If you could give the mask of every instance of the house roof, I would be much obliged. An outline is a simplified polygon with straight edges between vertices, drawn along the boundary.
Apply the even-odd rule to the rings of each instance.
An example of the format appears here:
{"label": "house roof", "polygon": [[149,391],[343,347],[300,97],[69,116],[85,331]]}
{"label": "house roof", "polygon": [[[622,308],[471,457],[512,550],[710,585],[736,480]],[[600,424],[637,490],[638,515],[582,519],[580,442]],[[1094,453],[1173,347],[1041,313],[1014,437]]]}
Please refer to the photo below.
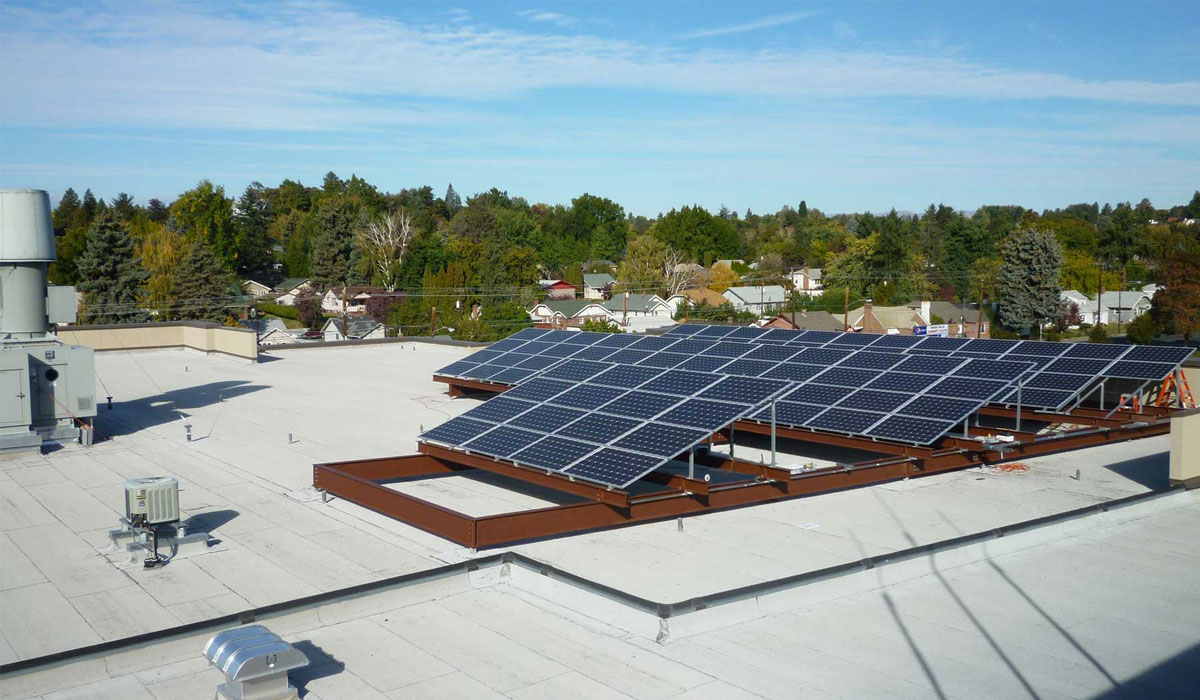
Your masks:
{"label": "house roof", "polygon": [[656,305],[665,303],[658,295],[652,294],[639,294],[631,293],[627,295],[617,294],[611,299],[604,301],[602,305],[610,311],[619,312],[626,308],[630,311],[637,311],[648,312]]}
{"label": "house roof", "polygon": [[[369,317],[350,317],[346,319],[346,335],[349,337],[362,337],[373,331],[382,324]],[[321,329],[324,331],[330,329],[330,324],[334,324],[334,329],[340,331],[342,327],[340,318],[329,318]]]}
{"label": "house roof", "polygon": [[615,283],[615,278],[611,275],[607,273],[588,273],[583,275],[584,284],[589,287],[596,288],[601,288],[609,285]]}
{"label": "house roof", "polygon": [[726,295],[733,294],[747,304],[780,304],[785,302],[787,297],[786,290],[780,285],[766,285],[765,286],[731,287],[725,290]]}
{"label": "house roof", "polygon": [[[930,301],[930,315],[935,315],[943,319],[948,323],[957,323],[961,317],[968,322],[975,322],[978,318],[979,309],[977,305],[971,304],[958,304],[946,301]],[[908,307],[916,312],[920,312],[920,302],[916,302]],[[927,320],[932,322],[932,318]]]}
{"label": "house roof", "polygon": [[[922,322],[919,310],[906,306],[881,307],[873,306],[871,310],[873,316],[880,325],[888,329],[899,329],[910,328],[914,325]],[[852,326],[857,327],[862,326],[862,320],[866,306],[849,311],[849,321]]]}
{"label": "house roof", "polygon": [[1106,308],[1131,308],[1143,298],[1150,299],[1150,295],[1140,291],[1127,290],[1122,292],[1104,292],[1101,298],[1102,305]]}
{"label": "house roof", "polygon": [[599,306],[598,302],[593,300],[579,299],[571,300],[552,300],[542,302],[534,306],[544,306],[556,313],[560,313],[567,318],[571,318],[588,306]]}
{"label": "house roof", "polygon": [[576,289],[576,286],[564,280],[553,280],[546,284],[542,285],[543,288],[548,289]]}
{"label": "house roof", "polygon": [[805,311],[791,312],[776,315],[788,321],[795,329],[833,331],[845,331],[845,325],[842,319],[826,311],[815,310],[804,312]]}
{"label": "house roof", "polygon": [[252,279],[246,279],[241,282],[243,287],[250,285],[256,285],[265,289],[272,290],[271,286],[257,281]]}
{"label": "house roof", "polygon": [[310,281],[308,278],[288,278],[279,283],[274,289],[274,291],[281,292],[288,292],[293,290]]}
{"label": "house roof", "polygon": [[720,293],[705,287],[684,290],[683,294],[694,303],[705,303],[714,306],[720,306],[730,301]]}

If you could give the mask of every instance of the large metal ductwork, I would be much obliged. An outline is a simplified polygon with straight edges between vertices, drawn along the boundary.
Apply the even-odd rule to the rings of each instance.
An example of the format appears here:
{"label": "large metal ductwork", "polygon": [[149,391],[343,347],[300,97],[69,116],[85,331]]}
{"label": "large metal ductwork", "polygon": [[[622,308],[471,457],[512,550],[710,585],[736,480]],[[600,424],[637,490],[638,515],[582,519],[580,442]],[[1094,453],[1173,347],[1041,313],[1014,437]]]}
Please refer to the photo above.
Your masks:
{"label": "large metal ductwork", "polygon": [[91,445],[91,419],[96,415],[94,358],[91,348],[61,344],[51,332],[51,323],[74,323],[76,312],[74,287],[47,287],[48,266],[56,259],[48,192],[40,190],[0,190],[0,455],[38,450],[45,441],[75,440]]}

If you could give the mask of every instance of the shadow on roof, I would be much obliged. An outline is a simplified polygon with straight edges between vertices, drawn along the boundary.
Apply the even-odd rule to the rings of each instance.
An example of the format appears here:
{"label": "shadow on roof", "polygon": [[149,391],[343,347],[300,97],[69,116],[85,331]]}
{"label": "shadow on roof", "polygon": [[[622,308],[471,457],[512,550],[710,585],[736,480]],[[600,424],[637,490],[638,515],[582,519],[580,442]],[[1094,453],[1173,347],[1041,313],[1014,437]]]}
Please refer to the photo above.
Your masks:
{"label": "shadow on roof", "polygon": [[131,401],[121,401],[119,396],[114,399],[112,412],[101,408],[95,420],[97,441],[111,437],[132,434],[145,429],[174,421],[179,421],[190,411],[268,388],[268,385],[253,384],[240,380],[214,382],[180,389]]}

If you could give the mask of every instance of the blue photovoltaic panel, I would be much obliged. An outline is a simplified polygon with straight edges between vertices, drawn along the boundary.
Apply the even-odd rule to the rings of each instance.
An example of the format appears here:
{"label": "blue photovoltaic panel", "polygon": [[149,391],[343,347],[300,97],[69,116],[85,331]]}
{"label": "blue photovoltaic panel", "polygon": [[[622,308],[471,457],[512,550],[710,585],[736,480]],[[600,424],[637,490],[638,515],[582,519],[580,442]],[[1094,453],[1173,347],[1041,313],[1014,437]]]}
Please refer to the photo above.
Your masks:
{"label": "blue photovoltaic panel", "polygon": [[533,356],[513,352],[509,352],[501,355],[489,361],[488,364],[505,367],[510,367],[515,366],[521,362],[528,359]]}
{"label": "blue photovoltaic panel", "polygon": [[575,438],[599,444],[606,444],[644,423],[636,419],[600,414],[593,414],[588,416],[586,420],[582,420],[572,423],[557,431],[557,435]]}
{"label": "blue photovoltaic panel", "polygon": [[876,350],[891,349],[899,351],[915,346],[924,339],[920,337],[899,335],[885,335],[871,345],[871,349]]}
{"label": "blue photovoltaic panel", "polygon": [[602,334],[583,332],[570,333],[569,337],[565,338],[562,342],[569,344],[582,345],[592,345],[600,340]]}
{"label": "blue photovoltaic panel", "polygon": [[535,370],[519,368],[510,368],[491,376],[490,381],[504,384],[515,385],[536,374]]}
{"label": "blue photovoltaic panel", "polygon": [[509,420],[507,424],[530,429],[545,434],[549,434],[570,423],[586,415],[584,411],[543,404]]}
{"label": "blue photovoltaic panel", "polygon": [[807,384],[799,387],[780,398],[785,400],[818,405],[827,407],[833,405],[852,392],[853,388],[818,384]]}
{"label": "blue photovoltaic panel", "polygon": [[548,333],[550,329],[525,328],[509,337],[510,339],[523,340],[530,340],[542,337]]}
{"label": "blue photovoltaic panel", "polygon": [[421,439],[455,445],[464,443],[492,428],[492,424],[459,416],[433,429],[425,432],[420,437]]}
{"label": "blue photovoltaic panel", "polygon": [[969,341],[962,338],[938,337],[927,337],[917,345],[916,349],[924,350],[943,351],[952,351],[962,349]]}
{"label": "blue photovoltaic panel", "polygon": [[597,449],[595,445],[562,438],[554,436],[544,438],[513,455],[513,460],[519,463],[559,471]]}
{"label": "blue photovoltaic panel", "polygon": [[1093,377],[1085,375],[1065,374],[1042,372],[1025,381],[1022,385],[1027,388],[1048,389],[1054,389],[1064,391],[1075,392],[1090,383]]}
{"label": "blue photovoltaic panel", "polygon": [[558,344],[539,341],[530,341],[519,350],[523,354],[537,354],[539,355],[552,348],[554,348]]}
{"label": "blue photovoltaic panel", "polygon": [[610,364],[592,361],[570,359],[543,372],[540,376],[548,378],[553,378],[571,381],[581,381],[594,376],[610,368]]}
{"label": "blue photovoltaic panel", "polygon": [[660,464],[662,460],[660,458],[613,448],[605,448],[563,471],[565,474],[619,487],[623,487],[636,480]]}
{"label": "blue photovoltaic panel", "polygon": [[928,356],[914,356],[907,359],[892,368],[895,371],[936,374],[941,375],[949,374],[960,365],[967,361],[963,358]]}
{"label": "blue photovoltaic panel", "polygon": [[974,358],[996,360],[1002,356],[997,353],[981,352],[977,352],[962,350],[951,353],[951,357],[969,357]]}
{"label": "blue photovoltaic panel", "polygon": [[715,344],[701,353],[701,356],[725,357],[730,359],[739,357],[751,351],[755,347],[748,343],[742,343],[727,341],[722,341]]}
{"label": "blue photovoltaic panel", "polygon": [[624,388],[634,388],[662,374],[663,370],[657,368],[622,365],[617,365],[589,379],[589,383],[599,384]]}
{"label": "blue photovoltaic panel", "polygon": [[626,347],[638,341],[640,337],[623,333],[621,334],[602,334],[606,336],[596,343],[597,346],[619,348]]}
{"label": "blue photovoltaic panel", "polygon": [[795,362],[825,366],[830,366],[846,358],[853,350],[846,348],[808,348],[791,359],[791,362]]}
{"label": "blue photovoltaic panel", "polygon": [[764,360],[778,362],[785,361],[800,352],[800,348],[774,345],[758,345],[741,359],[745,359]]}
{"label": "blue photovoltaic panel", "polygon": [[508,368],[497,365],[484,364],[475,369],[470,376],[472,379],[487,380],[494,375],[506,370]]}
{"label": "blue photovoltaic panel", "polygon": [[909,416],[939,419],[953,422],[957,422],[976,411],[982,405],[982,401],[976,400],[955,399],[932,396],[919,396],[898,410],[898,413]]}
{"label": "blue photovoltaic panel", "polygon": [[1061,357],[1050,362],[1044,367],[1045,371],[1061,373],[1097,375],[1112,363],[1112,359],[1100,359],[1069,357]]}
{"label": "blue photovoltaic panel", "polygon": [[909,394],[897,392],[889,392],[866,389],[861,389],[849,394],[836,405],[841,408],[850,408],[886,412],[894,411],[912,398]]}
{"label": "blue photovoltaic panel", "polygon": [[[1055,409],[1065,404],[1076,394],[1072,391],[1063,391],[1050,389],[1030,388],[1023,388],[1020,392],[1020,403],[1026,406]],[[1018,403],[1018,392],[1014,390],[1003,401],[1008,404],[1014,405]]]}
{"label": "blue photovoltaic panel", "polygon": [[585,348],[571,357],[573,359],[596,360],[594,361],[604,360],[619,351],[616,348],[596,346],[585,347]]}
{"label": "blue photovoltaic panel", "polygon": [[690,359],[678,366],[678,369],[706,372],[714,372],[732,360],[732,358],[701,355]]}
{"label": "blue photovoltaic panel", "polygon": [[1008,340],[988,339],[973,339],[964,346],[961,351],[979,352],[983,352],[1000,355],[1006,353],[1014,347],[1015,341]]}
{"label": "blue photovoltaic panel", "polygon": [[686,338],[678,341],[675,345],[671,346],[671,351],[685,353],[691,355],[696,355],[711,347],[715,341],[708,341],[689,338]]}
{"label": "blue photovoltaic panel", "polygon": [[654,354],[647,351],[639,351],[631,349],[622,349],[605,358],[606,362],[624,365],[631,365],[639,363],[653,355]]}
{"label": "blue photovoltaic panel", "polygon": [[712,401],[701,399],[690,399],[660,416],[655,420],[662,422],[695,427],[705,429],[711,432],[728,424],[748,410],[746,405],[727,402]]}
{"label": "blue photovoltaic panel", "polygon": [[956,423],[925,418],[914,418],[903,416],[894,415],[886,418],[875,426],[867,430],[865,434],[869,436],[918,444],[928,444],[937,439],[956,426]]}
{"label": "blue photovoltaic panel", "polygon": [[664,335],[673,336],[688,336],[693,334],[701,328],[702,326],[695,324],[679,324],[667,330]]}
{"label": "blue photovoltaic panel", "polygon": [[698,331],[693,337],[704,338],[718,338],[727,335],[736,329],[732,327],[722,326],[705,326]]}
{"label": "blue photovoltaic panel", "polygon": [[758,376],[774,367],[779,363],[761,360],[738,359],[727,364],[717,371],[722,374],[727,374],[752,377]]}
{"label": "blue photovoltaic panel", "polygon": [[489,350],[481,350],[474,353],[467,358],[470,361],[481,363],[485,363],[495,358],[499,357],[502,353],[500,352]]}
{"label": "blue photovoltaic panel", "polygon": [[1004,381],[976,379],[960,377],[949,377],[939,381],[926,390],[926,394],[986,401],[995,396],[1010,384]]}
{"label": "blue photovoltaic panel", "polygon": [[907,358],[903,354],[863,351],[854,354],[839,363],[838,367],[846,367],[881,370],[891,368]]}
{"label": "blue photovoltaic panel", "polygon": [[500,396],[486,401],[467,412],[464,416],[475,419],[497,423],[502,423],[532,408],[537,404],[528,401],[515,399],[508,396]]}
{"label": "blue photovoltaic panel", "polygon": [[1023,375],[1031,374],[1035,369],[1029,362],[1017,362],[998,360],[973,359],[952,373],[959,376],[1007,381],[1016,380]]}
{"label": "blue photovoltaic panel", "polygon": [[471,440],[462,446],[470,451],[477,452],[496,457],[506,458],[530,445],[542,436],[534,432],[504,426],[500,426]]}
{"label": "blue photovoltaic panel", "polygon": [[[519,398],[534,401],[542,401],[561,394],[575,386],[571,383],[562,381],[545,379],[538,377],[529,380],[519,386],[509,390],[502,395],[506,398]],[[488,402],[496,400],[490,398]]]}
{"label": "blue photovoltaic panel", "polygon": [[1122,359],[1113,364],[1104,374],[1108,376],[1136,379],[1157,380],[1165,379],[1176,367],[1176,363],[1142,362],[1131,361]]}
{"label": "blue photovoltaic panel", "polygon": [[1030,355],[1050,357],[1057,357],[1063,353],[1068,349],[1067,344],[1058,342],[1044,341],[1022,341],[1017,343],[1007,354],[1008,356],[1017,355]]}
{"label": "blue photovoltaic panel", "polygon": [[870,388],[875,389],[908,392],[914,394],[921,393],[924,389],[938,380],[938,376],[933,375],[909,373],[892,372],[880,376],[867,385]]}
{"label": "blue photovoltaic panel", "polygon": [[612,446],[640,452],[645,452],[666,457],[672,457],[684,451],[691,445],[708,437],[708,431],[652,423],[643,425],[628,435],[614,442]]}
{"label": "blue photovoltaic panel", "polygon": [[1175,365],[1179,364],[1192,355],[1194,349],[1190,347],[1152,346],[1136,346],[1123,356],[1122,360],[1145,362],[1167,363]]}
{"label": "blue photovoltaic panel", "polygon": [[799,339],[806,342],[818,342],[825,343],[834,340],[843,334],[840,332],[812,330],[808,330],[803,332]]}
{"label": "blue photovoltaic panel", "polygon": [[1082,358],[1115,359],[1119,357],[1129,350],[1128,346],[1105,344],[1074,343],[1063,356],[1067,357]]}
{"label": "blue photovoltaic panel", "polygon": [[666,369],[675,367],[690,359],[691,356],[681,353],[675,353],[667,351],[662,351],[654,354],[638,363],[639,365],[644,366],[657,367]]}
{"label": "blue photovoltaic panel", "polygon": [[557,358],[538,355],[531,355],[522,360],[517,366],[524,369],[540,370],[545,369],[563,360]]}
{"label": "blue photovoltaic panel", "polygon": [[703,389],[718,381],[721,377],[706,373],[677,370],[673,370],[664,373],[646,383],[640,388],[645,391],[683,396],[693,396]]}
{"label": "blue photovoltaic panel", "polygon": [[804,423],[805,427],[852,434],[861,433],[884,417],[883,413],[870,412],[838,408],[831,408]]}
{"label": "blue photovoltaic panel", "polygon": [[744,340],[748,341],[756,339],[764,335],[766,331],[759,328],[745,327],[741,327],[724,337],[733,340]]}
{"label": "blue photovoltaic panel", "polygon": [[487,348],[490,351],[506,352],[520,347],[526,344],[525,340],[516,339],[511,337],[488,345]]}
{"label": "blue photovoltaic panel", "polygon": [[875,370],[832,367],[815,377],[814,381],[822,383],[848,387],[860,387],[865,385],[873,379],[879,376],[879,371]]}
{"label": "blue photovoltaic panel", "polygon": [[[775,419],[777,424],[796,426],[801,426],[807,421],[826,409],[828,406],[792,402],[788,401],[780,401],[775,404]],[[752,417],[756,420],[769,423],[771,419],[771,407],[767,405]]]}
{"label": "blue photovoltaic panel", "polygon": [[781,382],[756,378],[727,376],[724,380],[702,392],[699,396],[705,398],[738,402],[749,404],[755,404],[765,400],[785,386]]}
{"label": "blue photovoltaic panel", "polygon": [[577,353],[583,348],[580,346],[561,343],[542,350],[539,354],[556,357],[568,357]]}
{"label": "blue photovoltaic panel", "polygon": [[543,341],[557,343],[561,343],[573,337],[578,331],[550,330],[546,335],[539,339]]}
{"label": "blue photovoltaic panel", "polygon": [[604,406],[604,413],[609,413],[636,418],[648,419],[653,417],[682,401],[681,397],[659,394],[655,394],[643,391],[632,391]]}
{"label": "blue photovoltaic panel", "polygon": [[453,376],[462,376],[468,374],[470,371],[479,366],[479,363],[462,360],[460,360],[438,370],[438,374]]}
{"label": "blue photovoltaic panel", "polygon": [[629,346],[632,349],[654,352],[662,351],[675,344],[677,339],[673,338],[653,336],[646,336]]}
{"label": "blue photovoltaic panel", "polygon": [[786,362],[778,365],[764,374],[762,378],[782,380],[797,382],[805,381],[825,370],[825,367],[817,365],[811,365]]}
{"label": "blue photovoltaic panel", "polygon": [[879,340],[882,336],[876,334],[856,333],[845,333],[836,338],[831,341],[831,345],[835,345],[864,346],[869,345]]}
{"label": "blue photovoltaic panel", "polygon": [[560,405],[591,410],[595,409],[625,393],[626,390],[610,387],[585,384],[576,387],[560,395],[553,395],[547,398],[551,402]]}
{"label": "blue photovoltaic panel", "polygon": [[760,340],[775,341],[786,342],[797,338],[801,335],[800,331],[788,329],[769,329],[765,335],[760,338]]}

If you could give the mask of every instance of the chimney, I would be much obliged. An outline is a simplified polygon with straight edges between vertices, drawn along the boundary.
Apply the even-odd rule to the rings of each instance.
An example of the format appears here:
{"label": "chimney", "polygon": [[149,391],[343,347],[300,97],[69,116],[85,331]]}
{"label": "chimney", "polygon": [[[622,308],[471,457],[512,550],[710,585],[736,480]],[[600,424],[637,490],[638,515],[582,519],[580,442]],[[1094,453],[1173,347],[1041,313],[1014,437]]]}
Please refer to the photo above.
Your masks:
{"label": "chimney", "polygon": [[806,291],[810,289],[809,267],[806,264],[803,269],[804,281],[803,287]]}
{"label": "chimney", "polygon": [[[860,321],[861,327],[863,331],[868,331],[868,319],[873,322],[876,322],[872,312],[873,307],[873,303],[869,300],[864,303],[863,311],[863,315]],[[881,326],[882,328],[882,324],[877,324]]]}
{"label": "chimney", "polygon": [[925,300],[920,301],[921,308],[921,314],[926,323],[931,323],[931,301]]}

